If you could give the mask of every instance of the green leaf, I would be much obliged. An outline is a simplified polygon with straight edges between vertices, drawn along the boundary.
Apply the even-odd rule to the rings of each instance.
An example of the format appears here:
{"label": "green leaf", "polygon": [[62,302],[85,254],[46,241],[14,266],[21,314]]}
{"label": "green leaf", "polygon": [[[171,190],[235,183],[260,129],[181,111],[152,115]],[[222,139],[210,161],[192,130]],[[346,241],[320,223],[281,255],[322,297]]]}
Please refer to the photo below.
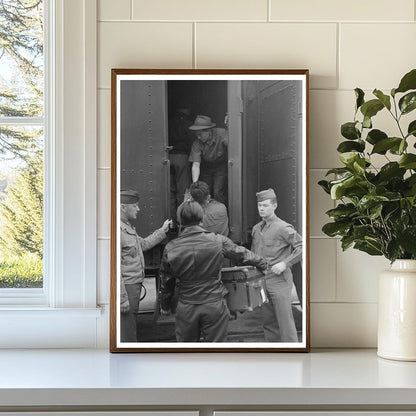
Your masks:
{"label": "green leaf", "polygon": [[365,94],[363,90],[359,88],[355,88],[356,102],[356,111],[358,111],[358,110],[364,102],[364,96]]}
{"label": "green leaf", "polygon": [[402,251],[398,242],[397,239],[392,239],[387,245],[387,253],[386,257],[391,261],[393,261],[397,259],[402,257]]}
{"label": "green leaf", "polygon": [[341,125],[341,135],[347,139],[350,140],[355,140],[360,138],[362,136],[358,128],[357,130],[357,123],[355,122],[348,122]]}
{"label": "green leaf", "polygon": [[414,154],[408,153],[410,154],[406,154],[401,157],[398,162],[400,166],[401,167],[407,169],[416,169],[416,155]]}
{"label": "green leaf", "polygon": [[408,252],[412,254],[416,254],[416,226],[412,226],[407,228],[400,234],[398,238],[398,242],[403,249],[407,252]]}
{"label": "green leaf", "polygon": [[343,235],[347,234],[352,224],[348,221],[337,221],[335,222],[325,224],[322,228],[322,231],[327,235],[331,237],[335,237],[337,235],[343,236]]}
{"label": "green leaf", "polygon": [[416,137],[416,120],[415,120],[411,122],[408,127],[408,135],[412,135]]}
{"label": "green leaf", "polygon": [[403,96],[399,101],[399,107],[402,114],[406,114],[412,111],[416,108],[416,92],[411,92]]}
{"label": "green leaf", "polygon": [[379,204],[378,204],[374,206],[370,209],[370,219],[374,220],[380,217],[382,212],[383,206],[380,202]]}
{"label": "green leaf", "polygon": [[379,243],[375,240],[371,240],[371,244],[369,240],[369,242],[356,242],[354,246],[354,248],[367,253],[367,254],[375,256],[383,254],[381,250],[381,245],[379,244],[375,246],[374,247],[374,243]]}
{"label": "green leaf", "polygon": [[407,91],[412,89],[416,89],[416,69],[412,69],[411,71],[404,75],[400,82],[399,87],[395,90],[396,94],[397,92],[401,92],[403,93]]}
{"label": "green leaf", "polygon": [[364,174],[366,166],[366,160],[361,158],[354,161],[353,166],[354,171],[360,174]]}
{"label": "green leaf", "polygon": [[352,167],[355,161],[359,159],[360,157],[358,153],[356,152],[346,152],[339,155],[339,157],[340,161],[347,166]]}
{"label": "green leaf", "polygon": [[327,211],[326,214],[330,217],[336,220],[338,220],[344,218],[344,219],[353,216],[357,211],[354,205],[350,203],[348,204],[340,204],[335,208]]}
{"label": "green leaf", "polygon": [[372,122],[371,117],[370,117],[366,115],[365,117],[364,115],[362,126],[363,124],[363,128],[372,128]]}
{"label": "green leaf", "polygon": [[387,197],[379,195],[366,195],[361,198],[361,199],[356,208],[363,212],[364,212],[378,204],[383,201],[387,201],[389,200]]}
{"label": "green leaf", "polygon": [[384,94],[381,90],[374,89],[373,94],[381,101],[385,108],[386,107],[389,111],[391,108],[391,103],[390,98],[389,96]]}
{"label": "green leaf", "polygon": [[388,181],[392,178],[397,177],[401,179],[404,175],[406,171],[405,169],[400,167],[400,165],[396,162],[390,162],[386,164],[380,169],[380,170],[378,174],[380,179],[383,181]]}
{"label": "green leaf", "polygon": [[364,103],[361,107],[361,111],[364,116],[365,117],[370,118],[376,115],[379,111],[383,109],[384,107],[383,103],[381,102],[377,99],[373,99]]}
{"label": "green leaf", "polygon": [[341,142],[337,148],[337,151],[341,153],[349,152],[353,151],[362,152],[365,150],[365,143],[362,139],[357,141],[347,141]]}
{"label": "green leaf", "polygon": [[408,145],[407,141],[404,139],[400,139],[400,143],[396,144],[389,149],[390,153],[398,155],[402,155],[405,150],[407,149]]}
{"label": "green leaf", "polygon": [[326,193],[330,194],[330,186],[329,181],[323,180],[322,180],[318,182],[318,185],[320,185]]}
{"label": "green leaf", "polygon": [[369,225],[359,225],[354,227],[353,232],[352,234],[356,241],[357,240],[364,240],[365,238],[368,234],[372,234],[373,230],[371,226]]}
{"label": "green leaf", "polygon": [[326,172],[326,176],[330,175],[331,174],[342,175],[346,173],[351,171],[351,170],[345,167],[341,167],[343,168],[335,168],[331,169]]}
{"label": "green leaf", "polygon": [[354,241],[354,239],[352,236],[346,235],[347,236],[343,236],[341,240],[341,246],[343,251],[347,250],[349,248],[353,245]]}
{"label": "green leaf", "polygon": [[374,154],[385,154],[387,150],[391,149],[394,145],[395,146],[399,147],[402,140],[402,139],[394,137],[389,137],[379,141],[375,144],[373,149],[371,153]]}
{"label": "green leaf", "polygon": [[331,198],[335,200],[339,199],[343,196],[345,195],[345,191],[349,188],[353,187],[357,184],[358,180],[356,177],[352,176],[350,178],[344,179],[340,182],[335,184],[331,187]]}
{"label": "green leaf", "polygon": [[384,132],[383,131],[376,129],[374,129],[370,131],[367,136],[366,141],[373,145],[374,145],[381,140],[386,138],[389,136]]}

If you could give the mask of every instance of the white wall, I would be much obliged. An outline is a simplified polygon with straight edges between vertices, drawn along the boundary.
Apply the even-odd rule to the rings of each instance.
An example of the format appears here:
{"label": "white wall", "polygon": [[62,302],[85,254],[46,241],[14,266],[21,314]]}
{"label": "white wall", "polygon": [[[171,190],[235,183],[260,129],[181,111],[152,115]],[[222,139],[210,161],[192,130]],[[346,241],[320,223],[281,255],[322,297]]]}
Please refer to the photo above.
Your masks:
{"label": "white wall", "polygon": [[[336,148],[340,139],[339,128],[341,123],[352,120],[354,113],[354,87],[361,87],[370,93],[375,88],[390,90],[395,87],[403,74],[416,66],[416,47],[415,0],[204,0],[98,0],[98,8],[98,266],[98,298],[101,305],[109,305],[110,220],[110,68],[310,68],[310,143],[309,166],[310,191],[311,337],[313,347],[376,347],[377,279],[379,271],[389,266],[386,260],[369,256],[353,251],[341,252],[338,240],[326,238],[320,230],[326,219],[324,212],[334,204],[315,183],[323,177],[326,170],[338,164]],[[105,321],[99,334],[99,345],[107,347]],[[384,125],[389,121],[382,119]]]}

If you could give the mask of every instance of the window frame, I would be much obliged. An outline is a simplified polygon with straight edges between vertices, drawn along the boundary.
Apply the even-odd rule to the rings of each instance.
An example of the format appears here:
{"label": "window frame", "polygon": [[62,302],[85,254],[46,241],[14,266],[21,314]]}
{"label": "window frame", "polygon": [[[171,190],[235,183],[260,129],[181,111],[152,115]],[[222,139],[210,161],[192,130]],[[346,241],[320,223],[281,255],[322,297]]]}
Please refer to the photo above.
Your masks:
{"label": "window frame", "polygon": [[[0,295],[0,332],[8,335],[0,340],[0,347],[94,347],[97,343],[97,319],[101,313],[96,304],[96,202],[97,172],[96,149],[97,145],[96,120],[96,54],[97,0],[44,0],[45,26],[45,82],[44,217],[44,289],[6,289]],[[29,331],[33,335],[29,338],[25,331]],[[65,330],[60,337],[64,325]]]}

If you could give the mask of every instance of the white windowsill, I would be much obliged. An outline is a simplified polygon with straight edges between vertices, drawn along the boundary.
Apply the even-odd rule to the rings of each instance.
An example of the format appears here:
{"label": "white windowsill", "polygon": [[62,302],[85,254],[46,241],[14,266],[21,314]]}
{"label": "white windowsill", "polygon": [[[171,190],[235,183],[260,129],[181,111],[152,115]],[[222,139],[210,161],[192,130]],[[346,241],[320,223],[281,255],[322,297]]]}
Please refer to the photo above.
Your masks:
{"label": "white windowsill", "polygon": [[99,328],[98,322],[102,320],[102,315],[104,312],[104,308],[57,308],[33,307],[7,307],[4,306],[0,308],[0,348],[20,348],[24,349],[37,348],[96,348],[102,337],[98,337]]}
{"label": "white windowsill", "polygon": [[59,314],[60,316],[77,317],[92,317],[97,318],[101,316],[102,310],[101,308],[55,308],[41,307],[30,305],[26,306],[0,306],[0,318],[5,316],[16,315],[22,316],[23,315],[27,315],[34,318],[41,316],[51,316]]}
{"label": "white windowsill", "polygon": [[406,406],[416,410],[416,363],[397,362],[378,358],[374,349],[347,350],[314,350],[310,353],[229,353],[225,354],[213,353],[171,353],[111,354],[104,350],[0,350],[0,411],[4,408],[20,409],[24,407],[32,409],[43,407],[65,410],[65,407],[74,406],[81,409],[89,407],[111,408],[123,406],[134,406],[136,410],[148,406],[193,406],[200,409],[204,406],[256,407],[273,406],[274,410],[308,406],[308,410],[328,407],[332,410],[338,408],[352,406],[368,409],[379,409],[391,407],[397,410]]}

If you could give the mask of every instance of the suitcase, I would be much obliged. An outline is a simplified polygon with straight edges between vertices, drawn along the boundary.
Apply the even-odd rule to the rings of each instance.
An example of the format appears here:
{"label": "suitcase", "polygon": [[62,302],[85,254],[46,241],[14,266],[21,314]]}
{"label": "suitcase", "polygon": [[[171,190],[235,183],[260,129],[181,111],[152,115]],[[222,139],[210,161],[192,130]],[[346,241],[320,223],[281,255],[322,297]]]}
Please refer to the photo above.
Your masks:
{"label": "suitcase", "polygon": [[264,276],[255,267],[249,266],[239,266],[237,267],[232,267],[222,268],[221,273],[221,279],[228,292],[226,299],[230,312],[239,312],[252,311],[264,303],[268,302]]}

